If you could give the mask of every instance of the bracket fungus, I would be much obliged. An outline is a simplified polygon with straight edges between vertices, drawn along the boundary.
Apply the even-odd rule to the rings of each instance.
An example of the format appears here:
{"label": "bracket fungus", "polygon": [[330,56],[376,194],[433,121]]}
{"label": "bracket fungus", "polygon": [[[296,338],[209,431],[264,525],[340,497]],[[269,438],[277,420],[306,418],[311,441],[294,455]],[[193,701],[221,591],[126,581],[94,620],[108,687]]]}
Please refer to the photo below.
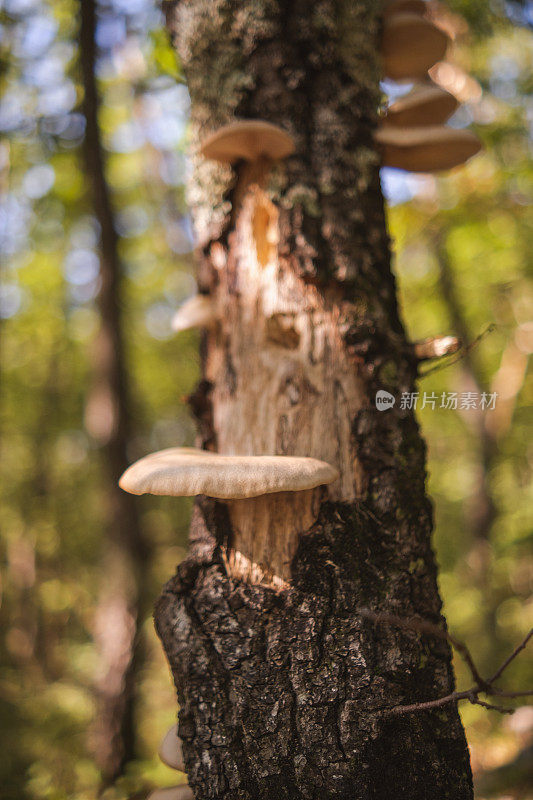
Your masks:
{"label": "bracket fungus", "polygon": [[182,747],[182,743],[177,731],[177,724],[174,724],[168,731],[164,737],[159,748],[158,754],[161,761],[167,766],[178,771],[185,772],[186,770],[183,758]]}
{"label": "bracket fungus", "polygon": [[136,462],[125,471],[119,482],[120,487],[126,491],[138,495],[147,493],[166,496],[195,496],[201,494],[224,500],[241,500],[281,492],[297,492],[315,488],[332,482],[338,478],[338,470],[326,463],[309,457],[275,456],[246,456],[224,455],[192,448],[169,448],[149,455]]}
{"label": "bracket fungus", "polygon": [[467,102],[474,103],[480,101],[482,94],[482,89],[480,84],[471,76],[455,64],[444,61],[440,61],[429,70],[429,76],[431,80],[455,96],[461,102]]}
{"label": "bracket fungus", "polygon": [[415,13],[396,13],[385,17],[383,27],[381,46],[384,73],[389,78],[395,80],[404,80],[423,77],[432,66],[443,58],[450,40],[446,33],[423,16]]}
{"label": "bracket fungus", "polygon": [[195,328],[210,328],[215,324],[217,317],[216,310],[212,299],[206,295],[199,294],[192,297],[185,301],[177,311],[172,320],[171,324],[174,331],[179,332]]}
{"label": "bracket fungus", "polygon": [[194,800],[194,794],[188,785],[184,784],[178,786],[165,788],[156,790],[148,796],[147,800]]}
{"label": "bracket fungus", "polygon": [[439,86],[419,84],[412,89],[409,93],[392,103],[387,109],[382,124],[386,127],[418,127],[434,125],[439,125],[445,123],[458,107],[459,102],[455,96]]}
{"label": "bracket fungus", "polygon": [[227,506],[232,528],[232,550],[230,554],[233,573],[245,579],[265,579],[279,585],[290,578],[290,564],[300,536],[312,526],[318,515],[321,493],[319,487],[332,483],[340,477],[336,467],[314,458],[286,456],[246,456],[222,455],[192,448],[170,448],[144,457],[128,468],[119,481],[121,488],[131,493],[140,495],[146,493],[168,496],[189,496],[204,495],[224,501]]}
{"label": "bracket fungus", "polygon": [[454,336],[443,336],[441,337],[431,337],[414,344],[414,352],[417,360],[422,361],[440,358],[456,353],[461,347],[461,340]]}
{"label": "bracket fungus", "polygon": [[442,126],[404,128],[382,127],[376,132],[375,138],[381,148],[383,166],[392,167],[414,172],[436,172],[449,169],[464,163],[480,151],[482,145],[479,139],[470,131],[453,129]]}
{"label": "bracket fungus", "polygon": [[292,137],[285,131],[276,125],[260,120],[244,120],[230,123],[222,127],[205,139],[200,148],[201,154],[206,158],[224,163],[233,164],[241,160],[252,162],[261,160],[272,161],[280,160],[289,156],[294,152],[295,146]]}
{"label": "bracket fungus", "polygon": [[412,13],[422,15],[426,13],[428,5],[426,0],[386,0],[383,11],[384,16],[401,13]]}

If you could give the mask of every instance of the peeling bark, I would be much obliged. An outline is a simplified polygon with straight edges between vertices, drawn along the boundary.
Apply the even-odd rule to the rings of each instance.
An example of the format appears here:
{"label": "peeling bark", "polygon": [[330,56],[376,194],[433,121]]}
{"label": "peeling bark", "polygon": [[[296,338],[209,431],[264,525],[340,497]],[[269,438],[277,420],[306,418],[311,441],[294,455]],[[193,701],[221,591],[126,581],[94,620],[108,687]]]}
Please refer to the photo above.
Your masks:
{"label": "peeling bark", "polygon": [[323,490],[313,514],[292,513],[295,499],[266,496],[259,525],[254,504],[239,509],[202,497],[194,508],[189,554],[157,602],[156,625],[174,675],[180,706],[180,731],[190,784],[198,798],[249,800],[256,798],[414,798],[472,798],[471,775],[463,730],[455,707],[401,716],[386,715],[395,704],[431,699],[452,691],[454,683],[448,644],[413,631],[375,626],[358,613],[364,608],[443,623],[431,544],[432,510],[425,492],[425,448],[412,413],[398,409],[376,411],[375,391],[413,392],[417,364],[399,319],[379,182],[379,162],[372,143],[379,99],[376,46],[379,29],[378,10],[370,0],[279,3],[275,1],[186,0],[166,4],[167,18],[191,90],[194,143],[233,118],[261,118],[282,126],[296,139],[296,155],[269,171],[240,166],[233,170],[196,158],[190,196],[199,236],[199,286],[220,308],[222,323],[203,337],[203,377],[191,403],[199,419],[201,444],[222,453],[307,455],[337,466],[341,479]]}

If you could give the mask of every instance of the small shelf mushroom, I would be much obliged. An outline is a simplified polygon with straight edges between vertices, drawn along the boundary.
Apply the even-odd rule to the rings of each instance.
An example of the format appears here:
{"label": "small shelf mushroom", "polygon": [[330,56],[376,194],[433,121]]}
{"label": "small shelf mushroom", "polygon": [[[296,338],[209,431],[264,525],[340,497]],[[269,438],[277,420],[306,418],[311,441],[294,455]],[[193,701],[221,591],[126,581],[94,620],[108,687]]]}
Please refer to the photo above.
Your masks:
{"label": "small shelf mushroom", "polygon": [[177,311],[172,320],[171,326],[174,331],[179,332],[195,328],[208,328],[213,326],[217,318],[215,306],[211,298],[206,295],[195,295],[184,302]]}
{"label": "small shelf mushroom", "polygon": [[416,358],[420,361],[435,359],[456,353],[461,347],[461,342],[456,336],[443,336],[441,337],[431,337],[414,344],[414,351]]}
{"label": "small shelf mushroom", "polygon": [[412,89],[408,94],[392,103],[386,111],[382,124],[386,127],[417,127],[444,124],[459,106],[459,100],[440,86],[419,84]]}
{"label": "small shelf mushroom", "polygon": [[482,89],[480,84],[471,76],[455,64],[450,63],[446,61],[440,61],[429,70],[429,77],[437,84],[449,92],[457,98],[459,102],[467,102],[474,103],[480,101],[482,94]]}
{"label": "small shelf mushroom", "polygon": [[148,796],[147,800],[194,800],[194,794],[188,785],[183,784],[178,786],[165,788],[156,790]]}
{"label": "small shelf mushroom", "polygon": [[384,16],[401,13],[412,13],[422,15],[426,13],[428,5],[426,0],[386,0],[383,11]]}
{"label": "small shelf mushroom", "polygon": [[194,496],[202,494],[226,502],[233,531],[232,554],[234,573],[244,578],[265,579],[279,585],[290,578],[290,562],[295,552],[300,535],[309,529],[316,520],[320,506],[318,488],[338,480],[339,474],[335,467],[314,458],[285,456],[246,456],[224,455],[188,448],[170,448],[144,457],[129,467],[121,477],[119,484],[124,490],[137,495],[148,493],[167,496]]}
{"label": "small shelf mushroom", "polygon": [[413,172],[436,172],[449,169],[464,163],[481,150],[481,142],[472,132],[439,126],[406,128],[386,127],[378,129],[374,137],[381,147],[383,166],[393,167]]}
{"label": "small shelf mushroom", "polygon": [[293,139],[288,133],[276,125],[260,120],[245,120],[231,123],[220,128],[206,139],[200,147],[201,154],[206,158],[224,163],[233,164],[241,160],[248,161],[257,161],[263,159],[269,161],[274,161],[284,159],[293,153],[295,148]]}
{"label": "small shelf mushroom", "polygon": [[422,15],[413,13],[397,13],[385,17],[381,45],[384,72],[387,77],[394,80],[403,80],[423,77],[434,64],[442,59],[445,54],[449,41],[447,34]]}
{"label": "small shelf mushroom", "polygon": [[158,754],[160,759],[164,764],[173,769],[184,772],[186,771],[182,751],[182,744],[177,732],[177,726],[175,723],[168,731],[164,737],[159,748]]}

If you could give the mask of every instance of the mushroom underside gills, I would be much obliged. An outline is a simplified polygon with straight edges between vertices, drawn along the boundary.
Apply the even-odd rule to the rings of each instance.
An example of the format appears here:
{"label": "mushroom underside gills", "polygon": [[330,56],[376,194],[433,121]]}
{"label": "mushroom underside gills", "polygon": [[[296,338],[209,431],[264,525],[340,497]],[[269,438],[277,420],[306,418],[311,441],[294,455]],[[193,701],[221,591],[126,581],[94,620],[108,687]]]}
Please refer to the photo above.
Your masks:
{"label": "mushroom underside gills", "polygon": [[439,126],[424,128],[380,128],[376,134],[376,140],[381,148],[383,165],[413,172],[436,172],[449,169],[464,163],[479,152],[481,148],[481,141],[470,131],[453,129]]}
{"label": "mushroom underside gills", "polygon": [[230,123],[216,131],[204,140],[200,148],[200,152],[205,158],[225,163],[233,164],[240,160],[253,161],[263,158],[274,161],[286,158],[294,152],[294,142],[289,134],[277,126],[260,120],[244,120]]}
{"label": "mushroom underside gills", "polygon": [[387,110],[382,123],[387,127],[424,127],[438,125],[445,123],[458,107],[459,103],[456,97],[440,87],[436,86],[421,86],[414,89],[406,95],[393,103]]}

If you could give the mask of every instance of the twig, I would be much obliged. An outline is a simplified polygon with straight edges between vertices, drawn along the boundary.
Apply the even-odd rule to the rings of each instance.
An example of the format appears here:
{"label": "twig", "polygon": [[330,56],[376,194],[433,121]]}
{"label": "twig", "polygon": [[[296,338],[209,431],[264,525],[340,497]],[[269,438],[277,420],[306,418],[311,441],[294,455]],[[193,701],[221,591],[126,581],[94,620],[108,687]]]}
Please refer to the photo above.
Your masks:
{"label": "twig", "polygon": [[469,669],[473,678],[477,685],[484,685],[485,682],[475,664],[468,648],[465,644],[459,641],[448,632],[428,620],[422,620],[413,618],[409,619],[403,618],[387,613],[375,613],[365,609],[360,612],[362,616],[373,621],[387,623],[403,628],[408,629],[435,636],[449,642],[462,657]]}
{"label": "twig", "polygon": [[383,713],[396,715],[441,707],[450,703],[457,703],[462,700],[467,700],[473,704],[505,714],[514,714],[514,709],[480,700],[479,695],[503,697],[511,699],[520,697],[533,696],[533,690],[516,692],[503,690],[492,685],[499,678],[511,663],[526,646],[533,635],[533,628],[503,663],[493,676],[487,680],[482,677],[467,646],[446,631],[428,620],[423,620],[416,618],[403,618],[393,614],[373,612],[367,609],[362,609],[359,614],[365,618],[377,623],[389,624],[398,627],[435,636],[441,639],[448,641],[464,660],[474,680],[474,684],[470,689],[462,691],[456,691],[437,699],[406,705],[400,705],[387,709],[382,709]]}
{"label": "twig", "polygon": [[488,327],[473,340],[470,344],[463,346],[456,357],[446,361],[445,363],[440,363],[418,374],[420,379],[427,377],[429,375],[447,368],[464,359],[469,352],[473,349],[488,335],[496,329],[495,323],[491,323]]}
{"label": "twig", "polygon": [[509,665],[526,646],[529,641],[533,635],[533,627],[523,640],[515,649],[511,654],[503,663],[500,667],[489,680],[489,685],[495,682]]}

